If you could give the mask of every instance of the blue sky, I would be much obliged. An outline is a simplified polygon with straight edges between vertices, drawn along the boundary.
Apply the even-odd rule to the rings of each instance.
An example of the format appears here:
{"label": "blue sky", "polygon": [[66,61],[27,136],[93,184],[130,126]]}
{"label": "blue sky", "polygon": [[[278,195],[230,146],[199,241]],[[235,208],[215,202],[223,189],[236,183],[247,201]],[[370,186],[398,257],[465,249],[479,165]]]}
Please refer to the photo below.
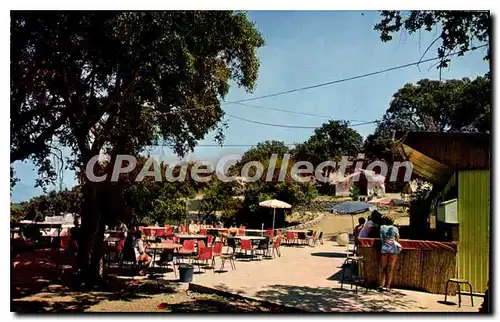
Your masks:
{"label": "blue sky", "polygon": [[[358,75],[418,61],[427,47],[437,35],[437,30],[409,35],[405,33],[398,35],[389,43],[380,42],[379,34],[372,28],[380,19],[377,11],[255,11],[248,13],[266,40],[266,45],[258,53],[261,63],[256,89],[251,95],[233,85],[226,100],[233,101],[274,93]],[[406,83],[413,83],[423,78],[439,79],[439,71],[434,67],[429,70],[432,63],[420,65],[420,70],[415,66],[365,78],[285,95],[251,101],[246,104],[329,116],[333,119],[372,121],[381,118],[388,106],[392,95]],[[266,140],[277,140],[292,143],[304,141],[312,134],[313,129],[297,129],[270,127],[250,123],[226,116],[229,126],[226,132],[225,144],[254,144]],[[319,126],[328,119],[279,112],[232,104],[223,107],[228,114],[261,122],[306,126]],[[461,57],[454,58],[450,68],[442,71],[442,79],[473,77],[486,74],[490,66],[483,60],[484,50],[480,49]],[[32,162],[15,163],[16,174],[21,180],[13,190],[12,201],[18,202],[42,193],[41,189],[33,187],[37,173]],[[215,160],[228,153],[243,153],[248,147],[198,147],[190,157],[194,159]],[[73,173],[67,170],[63,177],[64,186],[70,188],[76,184]],[[364,137],[373,132],[375,124],[354,127]],[[151,154],[173,156],[169,148],[154,149]],[[200,144],[214,144],[214,134],[210,133]],[[437,56],[436,45],[427,52],[425,59]]]}

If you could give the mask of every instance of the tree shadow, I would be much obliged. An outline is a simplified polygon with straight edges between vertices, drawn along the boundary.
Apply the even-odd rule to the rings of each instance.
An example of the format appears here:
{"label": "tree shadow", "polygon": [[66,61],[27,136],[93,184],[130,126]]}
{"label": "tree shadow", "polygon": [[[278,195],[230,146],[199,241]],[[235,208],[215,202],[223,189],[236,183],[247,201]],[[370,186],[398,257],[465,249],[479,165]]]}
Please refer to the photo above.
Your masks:
{"label": "tree shadow", "polygon": [[[257,291],[252,297],[262,301],[273,303],[284,306],[310,312],[382,312],[405,311],[414,311],[420,309],[426,309],[417,302],[409,299],[407,295],[401,292],[394,290],[390,293],[381,293],[371,290],[365,291],[365,287],[359,287],[357,295],[353,289],[345,288],[342,290],[338,288],[285,285],[268,285],[265,290]],[[221,291],[242,296],[247,293],[244,290],[232,288],[225,284],[218,284],[214,288]]]}
{"label": "tree shadow", "polygon": [[163,307],[167,312],[178,313],[253,313],[261,311],[259,307],[255,307],[247,305],[242,305],[241,302],[233,301],[235,302],[209,299],[199,299],[197,300],[174,304],[168,304]]}
{"label": "tree shadow", "polygon": [[140,281],[132,280],[124,280],[113,278],[108,280],[100,286],[99,291],[93,291],[85,292],[72,290],[67,287],[62,287],[58,288],[54,291],[43,289],[31,299],[11,300],[11,311],[18,313],[33,313],[46,312],[50,313],[61,312],[82,312],[94,305],[104,301],[130,301],[140,299],[150,298],[154,295],[161,294],[168,294],[176,292],[176,287],[167,283],[150,280],[144,280]]}
{"label": "tree shadow", "polygon": [[257,291],[256,296],[260,299],[294,307],[308,311],[319,312],[385,312],[407,310],[424,309],[424,307],[419,306],[418,302],[408,299],[404,293],[394,291],[387,294],[370,291],[365,294],[364,289],[360,288],[358,294],[348,289],[340,290],[340,288],[328,288],[322,287],[314,288],[306,286],[280,285],[269,285],[267,290]]}
{"label": "tree shadow", "polygon": [[321,257],[334,258],[342,258],[346,259],[348,253],[330,252],[314,252],[316,253],[311,253],[311,256]]}

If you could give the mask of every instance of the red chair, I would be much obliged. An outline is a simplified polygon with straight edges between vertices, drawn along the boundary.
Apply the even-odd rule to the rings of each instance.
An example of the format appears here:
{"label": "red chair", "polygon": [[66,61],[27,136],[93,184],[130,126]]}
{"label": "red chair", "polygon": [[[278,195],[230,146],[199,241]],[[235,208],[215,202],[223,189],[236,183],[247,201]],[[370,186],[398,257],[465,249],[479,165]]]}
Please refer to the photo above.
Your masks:
{"label": "red chair", "polygon": [[209,246],[212,245],[213,237],[212,235],[207,235],[207,242]]}
{"label": "red chair", "polygon": [[197,243],[198,249],[205,248],[206,246],[204,241],[203,240],[199,240]]}
{"label": "red chair", "polygon": [[236,234],[241,235],[245,235],[245,231],[246,227],[244,226],[240,226],[239,230],[238,228],[238,233]]}
{"label": "red chair", "polygon": [[158,229],[156,235],[158,237],[165,237],[166,235],[166,230],[164,229]]}
{"label": "red chair", "polygon": [[272,239],[274,237],[274,233],[273,229],[267,229],[265,233],[263,234],[268,236]]}
{"label": "red chair", "polygon": [[250,251],[252,258],[254,255],[254,248],[251,242],[251,240],[242,239],[241,242],[240,247],[240,251],[245,251],[245,256],[247,256],[248,252],[249,251]]}
{"label": "red chair", "polygon": [[165,235],[168,236],[169,236],[173,235],[172,228],[170,225],[166,225],[166,231]]}
{"label": "red chair", "polygon": [[281,239],[279,235],[274,242],[272,246],[273,250],[273,258],[275,257],[275,253],[278,254],[278,258],[279,257],[281,256],[280,249]]}
{"label": "red chair", "polygon": [[222,254],[223,248],[223,243],[219,242],[213,246],[213,256],[216,257],[220,256]]}
{"label": "red chair", "polygon": [[286,240],[288,245],[292,240],[292,242],[296,242],[295,241],[297,238],[296,234],[293,232],[286,232]]}
{"label": "red chair", "polygon": [[66,235],[67,236],[60,236],[60,248],[63,250],[68,250],[70,246],[70,236]]}
{"label": "red chair", "polygon": [[178,256],[183,257],[188,257],[192,256],[195,252],[195,240],[185,240],[182,247],[178,252]]}
{"label": "red chair", "polygon": [[199,232],[200,235],[207,235],[207,229],[205,228],[201,228]]}
{"label": "red chair", "polygon": [[206,266],[207,265],[209,260],[211,260],[211,267],[214,273],[215,258],[213,256],[213,252],[211,247],[201,247],[203,248],[199,248],[198,254],[196,258],[193,259],[193,263],[191,264],[198,265],[199,271],[200,273],[201,271],[201,264],[200,262],[204,261]]}

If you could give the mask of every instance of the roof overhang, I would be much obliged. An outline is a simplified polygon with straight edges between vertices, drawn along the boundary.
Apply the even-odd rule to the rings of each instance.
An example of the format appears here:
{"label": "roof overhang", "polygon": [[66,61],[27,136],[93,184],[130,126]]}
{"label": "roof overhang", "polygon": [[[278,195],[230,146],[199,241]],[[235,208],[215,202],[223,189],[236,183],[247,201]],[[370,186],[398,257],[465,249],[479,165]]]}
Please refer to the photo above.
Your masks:
{"label": "roof overhang", "polygon": [[429,157],[418,151],[403,143],[398,146],[397,148],[401,155],[412,164],[412,170],[414,175],[421,178],[434,184],[441,185],[445,185],[453,174],[455,170]]}

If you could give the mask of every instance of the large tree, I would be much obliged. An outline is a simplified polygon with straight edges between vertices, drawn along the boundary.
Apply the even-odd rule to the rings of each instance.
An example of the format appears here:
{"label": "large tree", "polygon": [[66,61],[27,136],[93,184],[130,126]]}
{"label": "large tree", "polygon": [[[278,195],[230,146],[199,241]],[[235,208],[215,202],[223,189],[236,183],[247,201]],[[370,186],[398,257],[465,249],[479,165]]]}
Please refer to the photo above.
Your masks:
{"label": "large tree", "polygon": [[[120,12],[109,11],[95,12],[17,12],[11,14],[11,162],[32,158],[40,167],[40,171],[53,175],[53,165],[48,157],[58,145],[71,148],[70,164],[82,173],[91,158],[103,152],[138,154],[147,146],[159,143],[169,144],[181,156],[195,147],[196,143],[212,130],[219,130],[218,139],[222,138],[222,116],[221,101],[228,92],[230,79],[250,91],[254,88],[259,66],[256,50],[264,44],[263,38],[243,12],[217,11]],[[80,242],[78,265],[86,282],[95,282],[101,263],[105,214],[99,207],[100,194],[108,192],[109,171],[116,160],[112,157],[105,182],[91,182],[82,174],[82,238]]]}
{"label": "large tree", "polygon": [[393,95],[389,106],[374,132],[366,138],[363,148],[366,157],[370,159],[383,159],[390,163],[394,161],[402,161],[401,156],[393,149],[392,138],[392,131],[469,132],[491,132],[491,82],[489,77],[478,77],[471,81],[470,79],[439,81],[424,79],[419,81],[415,84],[406,84]]}
{"label": "large tree", "polygon": [[475,46],[484,43],[488,43],[487,53],[485,59],[491,60],[491,48],[489,45],[491,34],[491,20],[489,11],[433,11],[418,10],[414,11],[381,11],[381,21],[375,25],[374,29],[380,32],[382,41],[386,42],[392,40],[392,34],[405,29],[410,34],[421,30],[430,31],[434,28],[439,28],[441,31],[424,53],[424,55],[435,42],[440,41],[437,51],[440,59],[439,67],[447,67],[450,60],[447,55],[457,50],[461,56],[472,47],[472,42],[476,40]]}
{"label": "large tree", "polygon": [[322,126],[314,130],[313,135],[306,141],[296,146],[294,150],[294,159],[301,161],[309,161],[315,166],[326,161],[340,161],[341,156],[355,156],[361,149],[363,140],[361,135],[355,130],[349,127],[349,123],[341,121],[336,121],[332,120],[327,123],[322,124]]}
{"label": "large tree", "polygon": [[470,79],[439,81],[424,79],[419,81],[415,84],[406,84],[393,95],[389,107],[379,125],[379,132],[388,133],[392,130],[431,131],[452,131],[491,132],[491,83],[488,77],[478,77],[472,81]]}

